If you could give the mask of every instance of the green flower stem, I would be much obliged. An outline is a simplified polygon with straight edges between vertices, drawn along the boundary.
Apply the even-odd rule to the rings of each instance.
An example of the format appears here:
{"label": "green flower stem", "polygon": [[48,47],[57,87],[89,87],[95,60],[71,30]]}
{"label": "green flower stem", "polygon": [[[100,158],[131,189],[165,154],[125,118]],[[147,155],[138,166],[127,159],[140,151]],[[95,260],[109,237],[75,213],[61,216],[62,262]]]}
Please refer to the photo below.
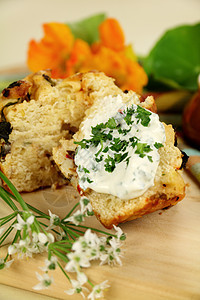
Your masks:
{"label": "green flower stem", "polygon": [[[16,231],[18,232],[16,233],[12,243],[13,244],[17,241],[19,236],[20,236],[20,231]],[[4,260],[4,262],[6,262],[9,256],[8,252]]]}
{"label": "green flower stem", "polygon": [[24,227],[22,235],[23,240],[25,240],[28,235],[27,226],[24,226]]}
{"label": "green flower stem", "polygon": [[71,215],[72,213],[80,203],[78,203],[80,202],[76,203],[69,213],[60,221],[63,221]]}
{"label": "green flower stem", "polygon": [[49,247],[48,250],[48,260],[50,260],[52,255],[51,253],[51,249]]}
{"label": "green flower stem", "polygon": [[15,187],[7,177],[0,171],[0,177],[7,185],[10,189],[11,191],[15,196],[17,200],[21,206],[24,211],[29,211],[29,209],[25,202],[24,201],[20,194]]}
{"label": "green flower stem", "polygon": [[16,221],[16,219],[8,228],[3,234],[0,238],[0,245],[1,245],[12,231],[14,229],[13,225],[18,222]]}
{"label": "green flower stem", "polygon": [[16,214],[14,213],[12,214],[5,217],[4,216],[4,220],[0,222],[0,227],[12,220],[14,217],[15,219]]}
{"label": "green flower stem", "polygon": [[40,215],[35,217],[37,217],[37,219],[41,219],[44,218],[50,220],[50,217],[46,215]]}
{"label": "green flower stem", "polygon": [[57,256],[65,262],[68,263],[69,259],[66,257],[67,256],[57,250],[51,247],[51,251]]}
{"label": "green flower stem", "polygon": [[[54,245],[61,244],[65,244],[66,242],[66,240],[62,240],[60,241],[54,242]],[[67,243],[72,244],[73,244],[73,242],[69,240],[67,240]]]}
{"label": "green flower stem", "polygon": [[73,234],[72,233],[68,232],[69,237],[74,241],[77,239],[73,236]]}
{"label": "green flower stem", "polygon": [[[70,253],[71,251],[70,252],[71,249],[71,246],[70,248],[68,247],[69,248],[65,247],[61,246],[57,245],[58,246],[54,246],[54,249],[62,251],[66,253]],[[70,249],[69,251],[68,249],[69,249]]]}
{"label": "green flower stem", "polygon": [[[7,216],[0,218],[0,220],[4,220],[10,218],[12,216],[16,216],[18,212],[15,212]],[[0,224],[0,226],[1,226],[1,225]]]}
{"label": "green flower stem", "polygon": [[39,214],[41,218],[51,219],[50,218],[47,214],[46,214],[36,208],[29,204],[28,204],[25,202],[29,209],[35,213]]}
{"label": "green flower stem", "polygon": [[22,231],[18,230],[17,231],[13,240],[12,244],[16,243],[19,237],[21,237],[20,232]]}
{"label": "green flower stem", "polygon": [[15,211],[19,209],[17,207],[7,194],[4,188],[0,186],[0,196],[11,208],[11,209]]}
{"label": "green flower stem", "polygon": [[[48,227],[48,225],[40,221],[37,222],[41,223],[39,224],[45,227]],[[53,229],[50,230],[59,235],[61,234],[57,231]],[[38,216],[35,217],[38,218]]]}
{"label": "green flower stem", "polygon": [[2,244],[10,233],[11,233],[14,228],[11,226],[8,227],[8,228],[1,237],[0,240],[0,247]]}
{"label": "green flower stem", "polygon": [[[70,229],[73,231],[80,232],[78,233],[84,234],[85,232],[75,228],[68,226],[66,227]],[[71,224],[70,223],[70,225],[71,225]]]}
{"label": "green flower stem", "polygon": [[37,232],[40,232],[41,229],[45,235],[46,234],[47,236],[47,234],[46,230],[42,227],[39,221],[36,220],[38,219],[35,219],[33,224],[35,225]]}
{"label": "green flower stem", "polygon": [[65,271],[59,262],[57,263],[61,270],[68,279],[70,281],[71,281],[70,278]]}
{"label": "green flower stem", "polygon": [[[38,214],[42,217],[49,219],[51,218],[46,214],[38,209],[29,204],[25,202],[29,209]],[[18,201],[15,196],[8,191],[4,190],[8,196],[18,202]]]}
{"label": "green flower stem", "polygon": [[86,281],[90,284],[93,289],[94,285],[88,278],[88,281]]}
{"label": "green flower stem", "polygon": [[[88,229],[90,229],[97,232],[110,236],[115,237],[116,239],[117,235],[107,232],[91,227],[89,227],[82,225],[77,225],[77,227]],[[75,226],[74,224],[73,226]]]}
{"label": "green flower stem", "polygon": [[0,227],[12,220],[14,217],[10,217],[9,219],[5,220],[0,223]]}
{"label": "green flower stem", "polygon": [[69,234],[73,234],[75,237],[79,237],[80,235],[74,232],[74,229],[72,230],[67,226],[68,227],[61,225],[61,228]]}
{"label": "green flower stem", "polygon": [[4,257],[4,262],[6,262],[9,256],[8,252],[5,258]]}

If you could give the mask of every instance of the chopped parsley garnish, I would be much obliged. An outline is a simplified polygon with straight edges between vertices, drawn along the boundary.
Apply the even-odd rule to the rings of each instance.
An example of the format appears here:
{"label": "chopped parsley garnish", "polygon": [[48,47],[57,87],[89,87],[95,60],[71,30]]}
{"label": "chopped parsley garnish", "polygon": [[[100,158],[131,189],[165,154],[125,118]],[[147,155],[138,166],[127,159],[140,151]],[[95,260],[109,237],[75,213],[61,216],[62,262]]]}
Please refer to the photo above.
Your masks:
{"label": "chopped parsley garnish", "polygon": [[[134,149],[134,153],[139,155],[140,158],[147,157],[150,162],[153,162],[152,156],[148,154],[154,150],[146,143],[142,143],[140,139],[136,136],[132,136],[127,139],[124,137],[132,130],[133,123],[137,124],[140,122],[141,126],[147,127],[151,121],[150,117],[152,113],[145,109],[140,106],[133,105],[125,110],[117,118],[111,117],[107,122],[98,124],[91,128],[91,135],[89,139],[84,139],[79,142],[74,143],[78,145],[83,149],[88,149],[89,147],[98,148],[94,156],[94,160],[98,163],[103,162],[103,166],[107,172],[112,173],[116,167],[116,165],[124,161],[128,167],[130,158],[129,154],[130,148]],[[84,175],[83,174],[82,180],[90,183],[92,182],[90,178]],[[164,145],[157,142],[153,145],[158,149]],[[83,168],[78,171],[84,171],[85,174],[91,172],[87,169]],[[138,132],[137,127],[135,132]]]}
{"label": "chopped parsley garnish", "polygon": [[153,145],[158,149],[164,146],[162,143],[159,143],[157,142]]}
{"label": "chopped parsley garnish", "polygon": [[89,148],[89,145],[87,144],[87,140],[85,139],[81,140],[83,141],[78,142],[74,142],[74,144],[76,144],[80,146],[82,146],[80,147],[84,149]]}
{"label": "chopped parsley garnish", "polygon": [[122,161],[126,158],[127,158],[128,154],[128,152],[127,152],[123,154],[119,153],[115,153],[114,155],[114,159],[116,163],[120,163]]}
{"label": "chopped parsley garnish", "polygon": [[87,168],[83,167],[83,171],[86,173],[90,173],[90,172]]}
{"label": "chopped parsley garnish", "polygon": [[144,157],[145,156],[145,152],[147,153],[153,150],[151,149],[150,145],[146,144],[147,143],[142,143],[138,142],[136,146],[137,146],[137,150],[135,152],[137,155],[138,153],[140,157]]}
{"label": "chopped parsley garnish", "polygon": [[131,146],[134,148],[137,144],[139,140],[136,136],[132,137],[128,140],[131,142]]}
{"label": "chopped parsley garnish", "polygon": [[121,140],[120,138],[114,138],[112,143],[111,141],[111,145],[110,149],[115,152],[124,151],[125,151],[129,143],[127,143],[129,142],[125,140]]}
{"label": "chopped parsley garnish", "polygon": [[86,179],[88,183],[92,183],[93,182],[88,176]]}
{"label": "chopped parsley garnish", "polygon": [[106,171],[111,173],[112,172],[113,172],[116,166],[115,167],[115,162],[114,158],[112,158],[109,154],[108,156],[105,160],[105,165],[104,163],[105,169]]}
{"label": "chopped parsley garnish", "polygon": [[106,128],[107,127],[111,129],[116,129],[117,125],[115,120],[112,116],[112,118],[110,118],[106,124]]}
{"label": "chopped parsley garnish", "polygon": [[152,156],[147,156],[150,162],[153,162]]}
{"label": "chopped parsley garnish", "polygon": [[147,127],[150,121],[150,118],[151,112],[145,109],[140,106],[137,106],[137,114],[136,119],[137,117],[139,121],[140,120],[142,125],[146,127]]}

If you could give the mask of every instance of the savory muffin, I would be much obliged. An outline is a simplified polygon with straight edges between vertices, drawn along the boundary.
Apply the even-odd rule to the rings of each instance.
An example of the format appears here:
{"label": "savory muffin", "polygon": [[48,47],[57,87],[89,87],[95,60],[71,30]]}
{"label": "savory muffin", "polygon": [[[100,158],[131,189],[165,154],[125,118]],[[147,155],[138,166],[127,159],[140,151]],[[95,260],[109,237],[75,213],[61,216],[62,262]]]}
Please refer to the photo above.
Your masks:
{"label": "savory muffin", "polygon": [[87,111],[78,131],[71,140],[66,140],[62,139],[59,146],[53,149],[53,157],[62,172],[80,192],[84,196],[90,200],[95,214],[104,226],[108,228],[123,222],[137,218],[157,210],[174,205],[179,201],[183,199],[185,194],[185,185],[179,170],[182,164],[182,155],[179,149],[174,146],[175,136],[172,126],[160,122],[157,114],[155,114],[155,103],[153,97],[148,97],[144,102],[140,102],[140,98],[133,91],[112,95],[99,97]]}
{"label": "savory muffin", "polygon": [[49,71],[41,71],[30,75],[24,79],[13,83],[8,88],[4,89],[0,97],[1,120],[0,125],[1,147],[1,155],[0,168],[7,177],[9,178],[19,191],[32,191],[41,187],[64,184],[66,180],[52,158],[52,148],[57,146],[61,138],[69,139],[73,133],[77,131],[81,122],[84,118],[85,112],[100,95],[119,93],[122,91],[114,84],[113,80],[102,73],[94,72],[90,72],[83,74],[77,74],[65,79],[51,79]]}

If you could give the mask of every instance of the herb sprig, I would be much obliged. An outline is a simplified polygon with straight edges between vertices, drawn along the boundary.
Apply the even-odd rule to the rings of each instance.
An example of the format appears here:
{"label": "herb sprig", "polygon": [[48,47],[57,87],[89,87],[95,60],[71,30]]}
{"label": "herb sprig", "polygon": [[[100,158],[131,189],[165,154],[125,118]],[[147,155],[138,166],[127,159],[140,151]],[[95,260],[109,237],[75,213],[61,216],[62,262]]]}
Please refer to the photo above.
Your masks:
{"label": "herb sprig", "polygon": [[[96,299],[103,296],[104,289],[109,287],[107,280],[99,284],[95,285],[86,275],[83,271],[83,268],[90,267],[93,260],[99,260],[101,265],[107,263],[110,265],[117,264],[121,264],[121,246],[126,237],[119,227],[114,226],[115,234],[87,226],[82,224],[86,217],[94,215],[92,209],[89,199],[84,196],[74,206],[63,219],[49,211],[49,215],[32,206],[24,201],[20,194],[14,186],[2,172],[0,172],[0,177],[6,184],[12,193],[9,192],[0,185],[0,200],[4,202],[14,211],[7,216],[0,218],[0,247],[14,230],[16,232],[12,242],[8,247],[6,256],[0,259],[0,270],[9,267],[14,262],[16,253],[18,258],[29,257],[43,252],[47,252],[47,258],[44,265],[41,269],[43,274],[36,273],[39,283],[32,288],[36,290],[46,289],[53,283],[53,277],[49,275],[49,272],[59,268],[73,287],[65,292],[69,295],[76,293],[81,294],[85,299],[85,293],[88,293],[88,299]],[[85,287],[86,283],[91,290]],[[79,205],[80,209],[76,210]],[[47,220],[45,224],[43,220]]]}

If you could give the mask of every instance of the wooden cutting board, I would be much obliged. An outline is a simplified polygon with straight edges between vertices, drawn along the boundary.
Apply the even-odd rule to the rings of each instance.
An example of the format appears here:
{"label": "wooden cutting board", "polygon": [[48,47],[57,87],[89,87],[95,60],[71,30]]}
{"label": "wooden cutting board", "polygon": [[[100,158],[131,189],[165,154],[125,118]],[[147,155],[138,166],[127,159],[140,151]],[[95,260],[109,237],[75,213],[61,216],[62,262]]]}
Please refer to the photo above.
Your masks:
{"label": "wooden cutting board", "polygon": [[[167,210],[156,212],[139,219],[121,225],[122,230],[128,235],[124,246],[123,267],[98,266],[97,263],[85,272],[96,284],[108,279],[111,286],[105,294],[105,298],[111,300],[131,299],[144,300],[151,299],[155,300],[164,299],[196,299],[200,300],[200,192],[199,185],[187,173],[183,173],[185,181],[188,185],[186,198],[174,207]],[[55,284],[51,286],[49,290],[44,290],[38,293],[31,288],[38,283],[35,274],[36,271],[40,272],[39,267],[44,265],[45,255],[39,255],[31,259],[26,259],[14,262],[11,268],[0,271],[0,300],[17,299],[81,299],[80,295],[68,296],[63,292],[71,287],[70,286],[64,276],[58,269],[54,273]],[[63,189],[53,193],[49,190],[42,191],[24,195],[25,200],[31,202],[40,207],[48,205],[53,212],[65,214],[74,201],[74,195],[72,190]],[[103,228],[96,219],[92,218],[90,222],[92,226]],[[4,254],[7,246],[3,246],[0,250],[0,257]],[[63,199],[69,199],[67,203],[63,203]],[[46,294],[48,297],[41,297]],[[5,212],[5,208],[1,212]]]}

